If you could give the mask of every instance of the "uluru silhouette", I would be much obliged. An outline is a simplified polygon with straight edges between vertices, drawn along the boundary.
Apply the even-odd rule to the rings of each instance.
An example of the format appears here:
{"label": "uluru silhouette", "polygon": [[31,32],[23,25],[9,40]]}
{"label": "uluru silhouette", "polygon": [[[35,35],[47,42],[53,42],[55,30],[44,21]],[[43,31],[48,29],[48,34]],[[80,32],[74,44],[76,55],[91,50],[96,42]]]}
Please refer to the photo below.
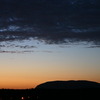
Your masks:
{"label": "uluru silhouette", "polygon": [[91,81],[86,81],[82,80],[76,81],[72,80],[74,81],[51,81],[41,84],[36,87],[36,89],[75,89],[88,88],[98,88],[99,87],[100,89],[100,83],[95,82]]}
{"label": "uluru silhouette", "polygon": [[95,82],[91,81],[80,80],[78,81],[51,81],[44,83],[43,83],[39,85],[35,88],[37,93],[37,96],[39,100],[44,99],[51,99],[49,100],[54,99],[52,100],[57,99],[64,99],[68,100],[66,99],[74,100],[72,99],[80,100],[95,99],[99,98],[100,87],[100,83]]}
{"label": "uluru silhouette", "polygon": [[0,100],[58,100],[56,99],[65,100],[92,100],[90,99],[95,100],[99,100],[100,98],[100,83],[95,82],[91,81],[88,81],[81,80],[77,81],[51,81],[43,83],[39,85],[35,88],[27,89],[0,89]]}

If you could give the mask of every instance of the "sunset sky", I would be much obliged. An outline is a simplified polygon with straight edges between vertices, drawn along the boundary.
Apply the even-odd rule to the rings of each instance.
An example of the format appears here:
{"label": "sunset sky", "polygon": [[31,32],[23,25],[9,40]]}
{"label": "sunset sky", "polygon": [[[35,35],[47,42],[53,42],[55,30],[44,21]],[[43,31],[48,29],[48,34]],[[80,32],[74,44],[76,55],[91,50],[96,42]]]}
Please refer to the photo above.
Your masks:
{"label": "sunset sky", "polygon": [[4,0],[4,2],[1,0],[0,3],[0,88],[13,89],[19,89],[34,88],[38,85],[44,82],[50,81],[61,80],[86,80],[95,81],[100,83],[100,14],[99,16],[100,11],[98,10],[100,2],[97,0],[81,0],[80,2],[77,0],[53,0],[55,1],[49,0],[28,0],[30,1],[25,0],[22,2],[19,0]]}
{"label": "sunset sky", "polygon": [[[34,52],[30,52],[18,53],[19,52],[11,53],[8,52],[0,53],[0,88],[32,88],[36,86],[41,83],[48,81],[61,80],[89,80],[93,81],[100,82],[100,48],[89,48],[88,45],[76,44],[67,45],[63,44],[51,44],[53,45],[48,44],[44,44],[38,41],[37,48],[33,48],[29,51],[33,51]],[[34,43],[37,42],[34,40],[29,40],[35,45]],[[3,48],[6,50],[7,50],[7,48]],[[18,50],[21,51],[21,49]],[[11,47],[10,48],[12,51]]]}

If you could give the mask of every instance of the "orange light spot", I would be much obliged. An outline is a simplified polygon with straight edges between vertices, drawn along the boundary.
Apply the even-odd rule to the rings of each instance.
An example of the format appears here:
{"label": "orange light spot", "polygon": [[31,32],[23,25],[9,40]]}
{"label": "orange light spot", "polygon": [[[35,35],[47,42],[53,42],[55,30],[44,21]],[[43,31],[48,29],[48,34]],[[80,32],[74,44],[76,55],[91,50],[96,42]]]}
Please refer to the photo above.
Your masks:
{"label": "orange light spot", "polygon": [[24,100],[24,97],[21,97],[22,100]]}

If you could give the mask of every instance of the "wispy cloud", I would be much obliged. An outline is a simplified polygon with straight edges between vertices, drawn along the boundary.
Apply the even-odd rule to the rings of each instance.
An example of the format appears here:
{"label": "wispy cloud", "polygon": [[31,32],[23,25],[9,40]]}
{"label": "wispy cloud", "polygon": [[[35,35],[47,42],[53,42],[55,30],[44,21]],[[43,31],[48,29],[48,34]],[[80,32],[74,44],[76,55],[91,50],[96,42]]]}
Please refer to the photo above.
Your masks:
{"label": "wispy cloud", "polygon": [[4,51],[0,50],[0,53],[9,53],[13,54],[18,53],[30,53],[35,51],[10,51],[2,50]]}
{"label": "wispy cloud", "polygon": [[[46,1],[42,0],[37,2],[37,0],[28,0],[30,1],[24,0],[24,2],[23,2],[19,0],[14,0],[16,1],[10,0],[9,1],[4,0],[4,2],[2,1],[1,0],[0,5],[4,5],[5,4],[7,6],[0,6],[0,42],[7,41],[15,41],[26,40],[30,38],[34,38],[40,41],[43,41],[48,44],[63,44],[61,43],[71,44],[75,42],[85,41],[88,45],[89,42],[93,42],[93,44],[98,45],[100,45],[100,10],[97,8],[100,8],[99,4],[100,4],[98,0],[96,0],[88,1],[88,4],[86,0],[77,1],[77,0],[74,3],[73,0],[59,0],[59,2],[53,1]],[[13,47],[27,49],[32,48],[36,48],[34,46],[26,45],[17,45]],[[1,44],[0,47],[7,47],[7,45],[5,45]]]}

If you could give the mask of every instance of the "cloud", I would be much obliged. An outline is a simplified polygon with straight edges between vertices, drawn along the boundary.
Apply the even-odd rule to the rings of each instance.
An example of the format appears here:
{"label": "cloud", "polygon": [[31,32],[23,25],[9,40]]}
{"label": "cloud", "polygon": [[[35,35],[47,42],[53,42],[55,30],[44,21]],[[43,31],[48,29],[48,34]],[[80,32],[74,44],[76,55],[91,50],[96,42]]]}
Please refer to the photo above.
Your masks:
{"label": "cloud", "polygon": [[9,53],[13,54],[18,53],[30,53],[35,51],[12,51],[0,50],[0,53]]}
{"label": "cloud", "polygon": [[96,45],[94,46],[90,46],[86,48],[100,48],[100,45]]}
{"label": "cloud", "polygon": [[[72,0],[59,0],[59,2],[54,0],[55,1],[42,0],[37,2],[37,0],[28,0],[30,1],[24,0],[24,2],[19,0],[5,0],[3,1],[5,2],[1,1],[0,5],[0,42],[5,41],[18,41],[27,39],[32,38],[36,38],[41,41],[45,41],[45,43],[50,44],[54,44],[71,43],[83,41],[90,42],[94,42],[92,43],[96,45],[99,44],[100,46],[100,10],[97,8],[100,8],[99,4],[100,4],[98,0],[87,1],[85,0],[78,1],[76,0],[75,2]],[[32,48],[34,47],[24,46],[20,46],[20,48]]]}

